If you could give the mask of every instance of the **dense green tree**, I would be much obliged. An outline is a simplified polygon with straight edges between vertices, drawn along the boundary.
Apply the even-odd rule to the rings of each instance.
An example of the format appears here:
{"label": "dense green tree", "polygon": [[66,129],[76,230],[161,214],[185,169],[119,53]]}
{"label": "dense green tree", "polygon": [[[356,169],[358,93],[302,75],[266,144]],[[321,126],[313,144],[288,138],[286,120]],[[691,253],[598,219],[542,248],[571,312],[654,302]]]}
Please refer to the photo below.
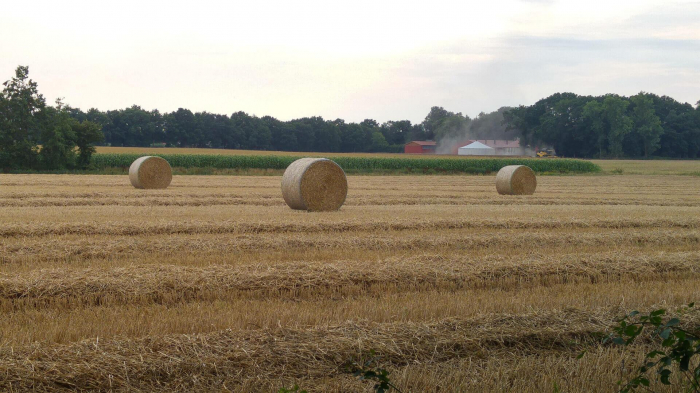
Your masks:
{"label": "dense green tree", "polygon": [[672,109],[664,119],[662,123],[664,128],[664,133],[661,138],[660,143],[661,146],[659,150],[662,156],[666,157],[685,158],[696,158],[700,157],[700,122],[694,117],[692,112],[678,108],[678,110]]}
{"label": "dense green tree", "polygon": [[240,130],[243,138],[240,142],[239,148],[247,149],[268,150],[271,148],[272,140],[272,135],[271,131],[267,126],[265,121],[255,116],[251,116],[241,111],[231,114],[231,122],[233,127]]}
{"label": "dense green tree", "polygon": [[[123,129],[124,138],[122,144],[125,146],[149,146],[154,143],[160,142],[164,136],[164,132],[161,115],[157,110],[150,112],[143,109],[140,106],[135,105],[120,112],[120,124]],[[190,132],[188,137],[196,139],[194,132]]]}
{"label": "dense green tree", "polygon": [[67,110],[70,115],[70,117],[80,122],[87,120],[87,114],[82,111],[82,110],[78,108],[74,108],[69,105],[65,105],[65,109]]}
{"label": "dense green tree", "polygon": [[216,148],[230,148],[233,146],[236,139],[236,133],[227,115],[209,114],[202,117],[202,122],[199,126],[203,128],[203,133],[205,134],[207,142],[207,147]]}
{"label": "dense green tree", "polygon": [[64,104],[60,99],[56,101],[56,107],[47,106],[43,97],[38,92],[37,84],[28,78],[28,67],[20,66],[16,71],[14,78],[4,83],[5,88],[0,95],[0,165],[5,171],[13,169],[40,169],[51,170],[70,169],[87,164],[94,149],[94,144],[102,139],[101,125],[87,121],[88,114]]}
{"label": "dense green tree", "polygon": [[430,109],[428,114],[422,123],[422,126],[425,133],[426,138],[431,139],[435,139],[438,129],[444,120],[454,115],[454,114],[448,111],[441,107],[435,106]]}
{"label": "dense green tree", "polygon": [[221,141],[218,140],[220,135],[217,131],[218,127],[215,115],[207,112],[199,112],[194,114],[194,129],[192,134],[194,137],[193,141],[195,146],[209,148],[221,145]]}
{"label": "dense green tree", "polygon": [[507,126],[507,131],[519,130],[521,135],[520,140],[521,144],[526,145],[533,145],[541,141],[537,138],[536,131],[540,123],[540,118],[544,111],[544,107],[542,104],[542,100],[541,100],[531,106],[527,106],[521,105],[515,108],[512,108],[504,113],[504,121]]}
{"label": "dense green tree", "polygon": [[128,130],[122,119],[121,115],[122,111],[116,110],[111,110],[106,112],[109,122],[103,127],[103,131],[110,145],[115,146],[125,146],[126,132],[127,134]]}
{"label": "dense green tree", "polygon": [[629,99],[613,95],[598,97],[577,96],[571,93],[558,93],[541,100],[530,106],[522,106],[505,111],[503,115],[508,128],[518,130],[521,135],[521,143],[536,146],[544,144],[554,146],[560,155],[585,157],[620,156],[636,157],[644,155],[646,150],[648,156],[657,155],[668,157],[698,157],[700,153],[700,122],[694,113],[698,111],[688,104],[682,104],[669,97],[643,93]]}
{"label": "dense green tree", "polygon": [[536,139],[547,145],[553,146],[560,154],[571,156],[582,156],[586,154],[585,145],[581,145],[580,141],[586,138],[585,119],[583,112],[585,107],[586,100],[571,93],[563,93],[558,95],[558,99],[549,101],[546,105],[546,109],[540,118],[540,125],[535,128]]}
{"label": "dense green tree", "polygon": [[382,133],[378,131],[372,132],[372,142],[370,148],[370,152],[383,152],[389,150],[389,145]]}
{"label": "dense green tree", "polygon": [[46,122],[43,112],[46,106],[44,97],[38,93],[37,83],[29,79],[29,71],[27,66],[18,66],[13,78],[3,84],[4,88],[0,96],[0,167],[4,170],[23,168],[34,168],[38,166],[39,143],[41,135],[41,125]]}
{"label": "dense green tree", "polygon": [[464,138],[468,133],[471,120],[468,116],[462,116],[461,112],[455,114],[452,114],[442,120],[435,130],[434,137],[437,140],[441,140],[447,138],[453,139],[456,138]]}
{"label": "dense green tree", "polygon": [[317,117],[318,125],[317,131],[315,137],[314,151],[331,152],[336,152],[340,151],[342,141],[339,128],[334,125],[332,121],[324,121],[321,117]]}
{"label": "dense green tree", "polygon": [[316,140],[315,124],[317,126],[316,122],[312,119],[308,118],[302,118],[290,122],[294,134],[298,143],[298,151],[313,151]]}
{"label": "dense green tree", "polygon": [[[104,135],[105,140],[109,139],[105,132],[105,128],[111,124],[111,120],[106,112],[102,112],[95,108],[91,108],[85,115],[85,120],[86,120],[99,125]],[[76,120],[82,121],[80,118]]]}
{"label": "dense green tree", "polygon": [[104,136],[101,130],[101,126],[97,123],[86,120],[80,122],[76,120],[73,120],[71,125],[75,143],[78,149],[77,166],[80,168],[85,168],[89,166],[90,160],[96,149],[94,145],[101,142],[104,140]]}
{"label": "dense green tree", "polygon": [[559,111],[554,107],[561,101],[566,100],[570,102],[572,98],[579,98],[574,93],[556,93],[551,96],[541,99],[531,106],[521,106],[504,111],[504,120],[507,125],[507,131],[519,132],[521,144],[527,146],[535,146],[544,143],[551,145],[559,144],[561,148],[572,147],[562,141],[558,141],[556,128],[552,128],[552,124],[557,118],[561,116],[561,107]]}
{"label": "dense green tree", "polygon": [[341,141],[342,139],[341,147],[343,152],[363,152],[367,151],[371,145],[371,130],[370,135],[368,139],[367,129],[356,123],[346,124],[344,123],[338,126],[341,131]]}
{"label": "dense green tree", "polygon": [[380,126],[379,124],[376,120],[372,119],[364,119],[360,124],[362,127],[367,129],[371,131],[372,132],[377,131]]}
{"label": "dense green tree", "polygon": [[605,124],[603,113],[603,106],[600,102],[593,100],[586,102],[583,111],[583,115],[588,127],[595,137],[595,141],[598,151],[598,157],[603,157],[605,154],[605,149],[607,138],[607,131]]}
{"label": "dense green tree", "polygon": [[618,96],[610,95],[603,102],[603,112],[605,119],[608,124],[608,151],[612,157],[618,157],[622,156],[623,150],[623,141],[626,135],[632,131],[633,123],[630,117],[626,115],[627,108],[630,102]]}
{"label": "dense green tree", "polygon": [[297,138],[295,133],[293,127],[286,122],[283,122],[270,116],[261,117],[261,119],[271,132],[272,144],[274,150],[283,151],[297,151],[299,150]]}
{"label": "dense green tree", "polygon": [[[166,144],[177,147],[191,147],[195,146],[196,140],[194,133],[196,122],[194,114],[189,110],[180,108],[176,111],[168,114],[164,117],[166,140]],[[237,144],[236,148],[240,148],[241,146]]]}
{"label": "dense green tree", "polygon": [[441,107],[432,107],[430,111],[422,123],[423,128],[426,136],[430,139],[440,140],[446,138],[457,138],[466,136],[471,119],[467,116],[464,116],[460,113],[456,113],[450,112]]}
{"label": "dense green tree", "polygon": [[644,157],[648,157],[656,151],[660,146],[659,142],[663,131],[659,117],[655,113],[653,98],[646,96],[643,92],[629,98],[634,106],[632,117],[634,125],[634,131],[638,136],[643,145],[644,151]]}
{"label": "dense green tree", "polygon": [[270,150],[271,148],[272,137],[271,132],[266,126],[263,121],[256,117],[252,117],[252,120],[247,130],[247,134],[249,143],[249,148],[259,150]]}
{"label": "dense green tree", "polygon": [[392,145],[400,144],[404,144],[410,141],[413,136],[414,127],[409,120],[403,120],[401,121],[390,121],[386,122],[381,125],[381,131],[388,143]]}
{"label": "dense green tree", "polygon": [[75,120],[70,117],[70,113],[59,99],[56,103],[56,108],[49,107],[45,109],[47,116],[42,128],[41,137],[42,146],[40,152],[40,157],[43,169],[63,169],[73,167],[76,159],[74,151],[76,136],[73,130],[72,125]]}
{"label": "dense green tree", "polygon": [[660,148],[657,154],[664,157],[685,158],[696,158],[700,157],[700,118],[696,117],[697,111],[689,104],[680,103],[669,97],[650,95],[654,101],[655,111],[661,120],[664,132],[660,140]]}

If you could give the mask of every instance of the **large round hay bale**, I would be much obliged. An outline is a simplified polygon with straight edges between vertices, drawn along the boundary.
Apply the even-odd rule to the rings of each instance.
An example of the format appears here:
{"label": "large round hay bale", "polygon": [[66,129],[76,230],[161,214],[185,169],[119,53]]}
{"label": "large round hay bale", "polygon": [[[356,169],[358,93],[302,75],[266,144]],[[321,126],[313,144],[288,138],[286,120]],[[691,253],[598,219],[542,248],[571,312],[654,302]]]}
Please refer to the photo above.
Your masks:
{"label": "large round hay bale", "polygon": [[164,158],[153,156],[145,156],[139,158],[132,163],[129,170],[129,176],[131,183],[135,188],[144,189],[164,189],[168,187],[172,180],[172,170],[168,162]]}
{"label": "large round hay bale", "polygon": [[340,166],[331,160],[323,158],[302,158],[291,163],[285,171],[282,180],[282,192],[285,202],[293,209],[313,211],[334,211],[339,209],[343,204],[346,198],[348,188],[346,175]]}
{"label": "large round hay bale", "polygon": [[535,191],[537,183],[536,177],[534,171],[529,167],[522,165],[512,165],[501,168],[496,177],[496,187],[499,194],[506,195],[532,195]]}

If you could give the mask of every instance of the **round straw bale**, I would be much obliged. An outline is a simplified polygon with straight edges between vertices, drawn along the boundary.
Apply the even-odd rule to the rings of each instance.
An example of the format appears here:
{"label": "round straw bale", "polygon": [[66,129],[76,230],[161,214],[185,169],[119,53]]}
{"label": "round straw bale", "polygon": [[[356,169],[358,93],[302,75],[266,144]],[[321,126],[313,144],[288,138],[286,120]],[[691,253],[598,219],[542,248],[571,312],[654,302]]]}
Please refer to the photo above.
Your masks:
{"label": "round straw bale", "polygon": [[348,188],[346,176],[341,167],[331,160],[323,158],[302,158],[291,163],[285,171],[282,180],[282,192],[284,200],[292,209],[314,211],[331,211],[338,210],[343,204],[346,198]]}
{"label": "round straw bale", "polygon": [[535,191],[537,183],[536,177],[534,171],[529,167],[522,165],[512,165],[501,168],[496,177],[496,188],[499,194],[506,195],[532,195]]}
{"label": "round straw bale", "polygon": [[139,158],[132,163],[129,170],[129,176],[131,183],[135,188],[146,189],[164,189],[168,187],[172,179],[172,170],[168,162],[164,158],[153,156],[145,156]]}

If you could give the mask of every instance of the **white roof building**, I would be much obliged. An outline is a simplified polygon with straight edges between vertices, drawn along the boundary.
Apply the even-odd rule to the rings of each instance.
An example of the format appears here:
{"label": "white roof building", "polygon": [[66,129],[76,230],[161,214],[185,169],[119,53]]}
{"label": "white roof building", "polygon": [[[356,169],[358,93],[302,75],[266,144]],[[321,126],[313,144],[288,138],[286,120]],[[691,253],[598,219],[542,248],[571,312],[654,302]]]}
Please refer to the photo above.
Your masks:
{"label": "white roof building", "polygon": [[496,151],[495,149],[477,141],[476,141],[464,146],[463,146],[458,149],[458,155],[496,155]]}

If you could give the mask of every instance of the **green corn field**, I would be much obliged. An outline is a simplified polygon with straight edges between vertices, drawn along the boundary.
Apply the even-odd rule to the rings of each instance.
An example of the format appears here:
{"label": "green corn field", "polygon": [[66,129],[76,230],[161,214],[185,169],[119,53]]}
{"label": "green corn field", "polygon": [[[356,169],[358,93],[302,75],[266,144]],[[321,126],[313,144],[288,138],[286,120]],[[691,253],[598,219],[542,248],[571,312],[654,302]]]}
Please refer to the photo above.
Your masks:
{"label": "green corn field", "polygon": [[[352,173],[395,172],[424,173],[451,173],[484,174],[496,172],[506,165],[527,165],[538,173],[590,173],[600,171],[600,167],[588,161],[573,159],[502,158],[457,159],[451,158],[419,158],[357,157],[337,157],[329,156],[328,158],[334,161],[345,170]],[[253,169],[272,169],[283,170],[299,157],[275,155],[208,155],[186,154],[155,154],[165,159],[175,168]],[[110,168],[128,168],[132,162],[143,155],[137,154],[96,154],[92,157],[91,166],[98,171]]]}

